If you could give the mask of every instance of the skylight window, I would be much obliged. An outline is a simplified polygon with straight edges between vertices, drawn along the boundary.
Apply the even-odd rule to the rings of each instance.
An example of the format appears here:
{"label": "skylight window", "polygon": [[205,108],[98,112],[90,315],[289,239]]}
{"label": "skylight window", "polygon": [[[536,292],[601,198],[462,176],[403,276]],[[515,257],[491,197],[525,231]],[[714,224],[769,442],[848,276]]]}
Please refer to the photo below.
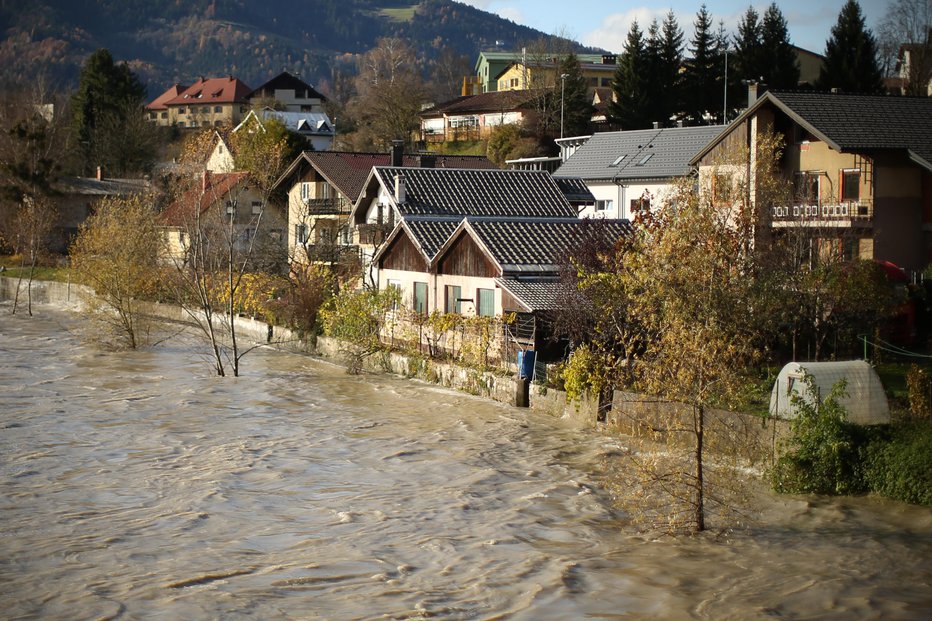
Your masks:
{"label": "skylight window", "polygon": [[642,158],[639,162],[637,162],[636,166],[642,166],[646,164],[653,156],[653,153],[650,153]]}
{"label": "skylight window", "polygon": [[611,166],[617,166],[626,158],[626,154],[623,154],[614,160]]}

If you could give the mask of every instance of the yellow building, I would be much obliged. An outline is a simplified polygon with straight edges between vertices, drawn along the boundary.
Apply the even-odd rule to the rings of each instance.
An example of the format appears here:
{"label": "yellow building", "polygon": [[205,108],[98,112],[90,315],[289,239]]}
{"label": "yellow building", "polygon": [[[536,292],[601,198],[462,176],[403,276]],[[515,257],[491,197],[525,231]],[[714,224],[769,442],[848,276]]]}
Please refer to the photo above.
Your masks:
{"label": "yellow building", "polygon": [[240,124],[248,111],[248,98],[253,90],[237,78],[229,76],[221,78],[200,79],[191,86],[174,85],[146,106],[149,121],[161,126],[176,126],[180,128],[205,127]]}
{"label": "yellow building", "polygon": [[[496,75],[497,91],[520,90],[528,90],[538,88],[552,88],[560,83],[559,68],[559,63],[550,60],[544,61],[525,60],[512,62],[503,71]],[[607,54],[601,63],[580,63],[581,70],[589,88],[610,87],[616,70],[615,57]]]}

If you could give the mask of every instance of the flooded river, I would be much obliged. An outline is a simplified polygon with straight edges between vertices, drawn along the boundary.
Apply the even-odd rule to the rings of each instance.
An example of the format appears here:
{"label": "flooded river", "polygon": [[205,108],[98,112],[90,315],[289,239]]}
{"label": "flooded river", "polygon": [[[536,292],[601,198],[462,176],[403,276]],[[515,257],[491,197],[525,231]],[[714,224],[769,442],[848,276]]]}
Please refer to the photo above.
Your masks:
{"label": "flooded river", "polygon": [[605,455],[623,449],[624,438],[573,429],[555,419],[416,382],[384,376],[356,376],[306,357],[257,349],[244,360],[244,377],[216,379],[195,344],[180,338],[145,352],[102,352],[84,344],[70,316],[40,309],[38,318],[12,317],[0,306],[0,617],[7,619],[521,619],[928,619],[932,613],[932,511],[872,498],[811,499],[754,493],[745,525],[723,534],[680,539],[642,535],[613,503],[601,464]]}

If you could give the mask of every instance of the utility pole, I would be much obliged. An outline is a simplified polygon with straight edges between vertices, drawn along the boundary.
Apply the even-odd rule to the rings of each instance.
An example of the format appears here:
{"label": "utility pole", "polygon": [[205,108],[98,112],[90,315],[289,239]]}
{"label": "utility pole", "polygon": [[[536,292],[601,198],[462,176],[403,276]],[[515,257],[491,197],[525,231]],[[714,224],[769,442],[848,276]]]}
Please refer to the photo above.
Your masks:
{"label": "utility pole", "polygon": [[564,101],[565,85],[565,81],[569,74],[564,73],[560,75],[561,79],[561,106],[560,129],[560,138],[562,139],[564,136]]}

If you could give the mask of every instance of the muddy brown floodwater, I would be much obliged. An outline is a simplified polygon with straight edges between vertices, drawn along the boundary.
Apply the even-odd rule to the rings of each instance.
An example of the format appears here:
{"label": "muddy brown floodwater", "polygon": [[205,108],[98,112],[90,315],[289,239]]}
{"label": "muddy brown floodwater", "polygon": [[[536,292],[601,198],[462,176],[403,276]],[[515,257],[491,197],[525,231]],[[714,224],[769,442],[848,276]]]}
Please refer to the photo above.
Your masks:
{"label": "muddy brown floodwater", "polygon": [[643,536],[614,505],[598,463],[624,445],[625,438],[570,428],[557,419],[411,381],[385,376],[356,376],[306,357],[260,350],[245,358],[243,378],[214,378],[196,343],[181,338],[143,352],[101,352],[75,336],[76,317],[43,309],[38,317],[12,317],[0,306],[0,617],[8,619],[550,619],[929,619],[932,612],[932,511],[873,498],[825,499],[757,494],[748,512],[757,517],[724,535],[682,539]]}

